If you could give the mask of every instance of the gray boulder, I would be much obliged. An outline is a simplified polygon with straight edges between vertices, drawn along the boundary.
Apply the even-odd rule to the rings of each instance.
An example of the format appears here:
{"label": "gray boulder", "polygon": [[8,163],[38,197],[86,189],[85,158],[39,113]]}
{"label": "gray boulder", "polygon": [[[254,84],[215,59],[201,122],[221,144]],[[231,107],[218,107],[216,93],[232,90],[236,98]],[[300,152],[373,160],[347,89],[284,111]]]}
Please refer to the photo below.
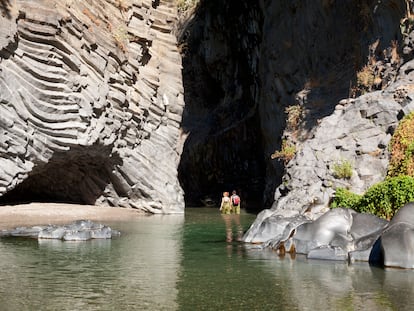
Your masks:
{"label": "gray boulder", "polygon": [[409,203],[400,209],[390,222],[389,226],[383,233],[381,237],[381,249],[385,266],[389,267],[410,268],[414,268],[414,203]]}
{"label": "gray boulder", "polygon": [[330,211],[319,218],[315,221],[310,223],[306,223],[298,227],[295,234],[292,236],[294,246],[297,253],[308,254],[310,251],[323,246],[329,246],[339,248],[343,250],[346,254],[352,247],[352,238],[349,233],[352,225],[352,214],[356,212],[352,210],[339,208]]}
{"label": "gray boulder", "polygon": [[[414,203],[408,203],[399,210],[390,222],[374,215],[359,213],[351,209],[339,208],[330,210],[312,222],[304,216],[288,217],[267,217],[262,223],[266,229],[259,231],[267,233],[260,236],[261,239],[273,235],[261,245],[265,248],[273,248],[282,254],[286,252],[304,254],[310,259],[361,261],[382,266],[414,269]],[[247,234],[248,238],[255,242],[255,236]]]}
{"label": "gray boulder", "polygon": [[379,238],[384,230],[388,225],[388,221],[373,215],[358,213],[352,209],[338,208],[329,211],[317,219],[313,221],[301,215],[287,217],[277,216],[268,217],[262,224],[268,229],[259,231],[266,233],[259,236],[246,236],[254,242],[267,237],[269,239],[261,244],[263,248],[271,248],[276,250],[281,254],[287,252],[292,253],[305,254],[310,259],[314,259],[364,261],[375,263],[379,262],[381,257],[378,246]]}
{"label": "gray boulder", "polygon": [[37,237],[39,239],[63,239],[63,238],[66,233],[66,229],[65,227],[61,227],[49,226],[44,229],[40,231]]}
{"label": "gray boulder", "polygon": [[10,230],[4,230],[0,231],[0,237],[17,237],[36,238],[40,240],[45,239],[49,239],[69,241],[85,241],[93,239],[110,239],[114,237],[120,236],[120,232],[112,229],[108,226],[90,221],[91,220],[79,220],[67,225],[60,226],[54,225],[28,227],[20,227]]}

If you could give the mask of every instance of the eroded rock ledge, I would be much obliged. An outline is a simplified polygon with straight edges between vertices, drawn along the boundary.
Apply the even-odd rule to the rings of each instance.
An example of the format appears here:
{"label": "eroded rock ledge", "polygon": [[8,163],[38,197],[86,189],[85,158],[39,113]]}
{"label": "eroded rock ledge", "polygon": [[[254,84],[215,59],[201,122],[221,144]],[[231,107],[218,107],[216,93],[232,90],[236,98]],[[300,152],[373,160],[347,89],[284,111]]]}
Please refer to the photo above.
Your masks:
{"label": "eroded rock ledge", "polygon": [[177,14],[175,1],[117,1],[113,0],[93,1],[31,1],[2,1],[0,27],[0,190],[3,201],[29,201],[35,199],[137,208],[154,213],[182,213],[184,209],[183,192],[177,180],[177,168],[180,151],[180,125],[183,106],[183,91],[181,75],[181,59],[176,47],[176,39],[172,32]]}

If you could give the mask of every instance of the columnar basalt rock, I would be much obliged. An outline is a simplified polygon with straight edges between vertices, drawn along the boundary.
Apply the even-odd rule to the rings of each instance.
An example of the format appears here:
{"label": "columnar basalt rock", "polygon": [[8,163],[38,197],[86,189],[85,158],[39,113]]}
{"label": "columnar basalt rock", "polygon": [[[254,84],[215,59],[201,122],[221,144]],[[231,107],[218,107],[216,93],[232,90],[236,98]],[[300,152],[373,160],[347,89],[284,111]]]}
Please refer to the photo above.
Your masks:
{"label": "columnar basalt rock", "polygon": [[172,33],[177,15],[175,1],[117,1],[113,0],[87,1],[55,1],[51,0],[31,1],[2,1],[0,24],[0,193],[4,200],[23,201],[33,199],[45,199],[101,205],[132,207],[153,213],[182,213],[184,209],[183,192],[177,180],[177,167],[181,151],[180,124],[184,102],[181,74],[181,58],[176,46],[176,38]]}

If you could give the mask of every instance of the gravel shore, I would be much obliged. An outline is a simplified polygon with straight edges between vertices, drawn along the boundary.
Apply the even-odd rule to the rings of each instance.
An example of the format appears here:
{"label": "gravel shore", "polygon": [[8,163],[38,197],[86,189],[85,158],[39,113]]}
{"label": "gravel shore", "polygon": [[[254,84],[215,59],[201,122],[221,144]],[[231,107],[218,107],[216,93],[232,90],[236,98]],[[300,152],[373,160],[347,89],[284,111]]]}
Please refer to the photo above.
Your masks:
{"label": "gravel shore", "polygon": [[70,223],[75,220],[86,219],[94,221],[101,222],[116,220],[126,220],[135,217],[141,217],[145,214],[141,211],[134,209],[121,208],[71,204],[61,203],[28,203],[30,204],[10,205],[0,206],[0,230],[5,229],[11,229],[20,226],[28,226],[54,224],[63,224]]}

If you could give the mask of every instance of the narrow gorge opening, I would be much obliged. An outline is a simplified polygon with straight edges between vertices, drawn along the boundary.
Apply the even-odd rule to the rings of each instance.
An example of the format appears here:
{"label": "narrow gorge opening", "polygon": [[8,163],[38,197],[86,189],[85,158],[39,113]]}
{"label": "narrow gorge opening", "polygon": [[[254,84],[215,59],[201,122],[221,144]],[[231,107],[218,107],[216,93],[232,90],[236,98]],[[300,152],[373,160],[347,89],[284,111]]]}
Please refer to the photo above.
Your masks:
{"label": "narrow gorge opening", "polygon": [[201,1],[193,17],[179,38],[183,59],[183,81],[185,97],[185,107],[182,120],[182,129],[188,136],[184,146],[178,170],[179,181],[184,191],[186,206],[218,206],[223,192],[236,190],[241,196],[247,209],[258,211],[264,208],[263,196],[266,180],[266,164],[260,120],[257,107],[259,87],[257,75],[258,65],[256,50],[261,38],[260,28],[261,14],[258,4],[253,2],[241,5],[234,1]]}
{"label": "narrow gorge opening", "polygon": [[[368,91],[383,89],[394,77],[400,53],[401,32],[398,25],[404,15],[404,6],[353,1],[345,3],[330,2],[306,3],[298,1],[288,2],[268,2],[259,4],[255,1],[240,2],[235,0],[221,1],[200,1],[193,16],[179,36],[183,59],[183,79],[185,95],[185,106],[182,125],[183,130],[188,136],[179,167],[179,180],[184,190],[186,206],[201,205],[210,199],[217,204],[223,191],[239,190],[259,210],[272,205],[276,187],[281,185],[285,162],[270,158],[277,151],[282,150],[283,144],[294,147],[294,154],[301,143],[312,137],[313,131],[323,118],[333,113],[337,104],[343,99],[358,96]],[[289,124],[288,108],[296,109],[300,118]],[[367,85],[362,81],[364,76],[377,76],[376,82]],[[290,190],[287,186],[280,195],[286,195]]]}

